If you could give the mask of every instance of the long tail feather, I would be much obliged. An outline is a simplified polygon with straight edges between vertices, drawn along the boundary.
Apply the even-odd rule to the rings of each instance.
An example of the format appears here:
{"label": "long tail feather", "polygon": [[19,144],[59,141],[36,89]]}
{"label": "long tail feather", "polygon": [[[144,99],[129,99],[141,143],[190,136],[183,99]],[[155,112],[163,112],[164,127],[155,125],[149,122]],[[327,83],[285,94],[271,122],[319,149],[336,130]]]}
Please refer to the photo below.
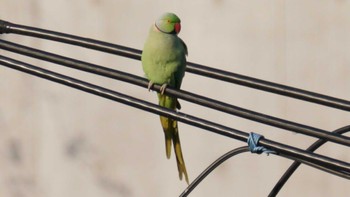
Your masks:
{"label": "long tail feather", "polygon": [[184,174],[185,177],[185,181],[186,179],[187,184],[189,184],[189,180],[186,168],[184,159],[183,158],[181,146],[178,130],[177,121],[171,120],[170,121],[174,127],[173,140],[173,144],[175,152],[177,163],[179,173],[179,177],[181,181]]}
{"label": "long tail feather", "polygon": [[[160,116],[161,125],[162,125],[165,137],[166,153],[168,159],[170,158],[171,152],[171,141],[173,144],[176,158],[179,175],[181,181],[184,175],[187,184],[189,184],[189,180],[185,164],[183,157],[182,152],[179,135],[177,121],[173,120],[173,119],[162,116]],[[179,104],[176,98],[174,98],[164,95],[158,94],[159,100],[159,105],[165,107],[176,110],[175,109],[176,106],[177,108]]]}

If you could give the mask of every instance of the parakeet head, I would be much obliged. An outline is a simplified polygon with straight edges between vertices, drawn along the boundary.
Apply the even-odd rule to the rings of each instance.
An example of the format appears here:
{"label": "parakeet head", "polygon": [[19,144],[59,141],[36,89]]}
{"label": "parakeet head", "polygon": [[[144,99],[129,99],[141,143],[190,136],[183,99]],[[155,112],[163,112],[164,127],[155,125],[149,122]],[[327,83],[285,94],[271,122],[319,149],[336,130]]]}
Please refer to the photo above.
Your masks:
{"label": "parakeet head", "polygon": [[177,34],[179,33],[181,29],[181,24],[180,26],[181,21],[180,21],[179,17],[172,13],[164,13],[160,18],[156,20],[155,25],[159,31],[169,34]]}

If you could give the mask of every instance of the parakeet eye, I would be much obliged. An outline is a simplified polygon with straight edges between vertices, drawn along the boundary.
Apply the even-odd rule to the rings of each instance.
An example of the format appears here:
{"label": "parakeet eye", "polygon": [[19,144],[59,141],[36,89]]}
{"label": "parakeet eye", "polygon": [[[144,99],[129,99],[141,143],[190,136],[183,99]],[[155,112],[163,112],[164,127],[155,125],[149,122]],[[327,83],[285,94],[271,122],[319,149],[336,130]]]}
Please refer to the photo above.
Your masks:
{"label": "parakeet eye", "polygon": [[168,18],[167,22],[170,23],[170,20]]}

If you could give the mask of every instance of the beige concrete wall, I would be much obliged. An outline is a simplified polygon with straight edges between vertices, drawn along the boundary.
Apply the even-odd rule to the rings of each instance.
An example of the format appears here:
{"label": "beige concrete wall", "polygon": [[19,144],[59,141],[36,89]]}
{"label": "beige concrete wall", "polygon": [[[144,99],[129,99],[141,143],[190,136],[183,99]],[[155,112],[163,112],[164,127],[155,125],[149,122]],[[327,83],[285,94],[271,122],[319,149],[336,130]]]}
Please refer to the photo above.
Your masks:
{"label": "beige concrete wall", "polygon": [[[70,1],[38,0],[0,0],[0,18],[12,22],[54,30],[102,40],[141,49],[150,26],[161,13],[168,11],[176,12],[182,19],[182,31],[180,35],[186,42],[189,49],[189,60],[225,70],[343,98],[349,100],[350,70],[350,2],[345,0],[320,1],[316,0],[302,1],[273,0],[267,1],[230,1],[226,0],[204,1],[122,1],[80,0]],[[175,159],[166,160],[162,132],[156,116],[139,110],[0,66],[0,196],[20,197],[105,196],[178,196],[185,188],[187,184],[178,180]],[[350,113],[242,87],[187,74],[183,83],[183,89],[256,111],[328,130],[332,130],[350,124]],[[233,159],[214,171],[190,196],[266,196],[292,161],[273,156],[258,156],[246,154]],[[180,123],[181,140],[191,181],[205,168],[220,155],[245,144]],[[303,166],[281,191],[280,196],[347,196],[350,192],[349,181]],[[142,76],[141,62],[48,41],[13,35],[1,35],[0,38],[136,74]],[[303,148],[307,147],[314,139],[203,108],[183,101],[183,112],[191,114],[248,132],[252,131],[264,134],[268,138]],[[0,50],[2,54],[79,78],[156,103],[156,95],[134,86],[97,77],[17,55]],[[346,161],[350,161],[349,147],[329,144],[321,148],[318,152]]]}

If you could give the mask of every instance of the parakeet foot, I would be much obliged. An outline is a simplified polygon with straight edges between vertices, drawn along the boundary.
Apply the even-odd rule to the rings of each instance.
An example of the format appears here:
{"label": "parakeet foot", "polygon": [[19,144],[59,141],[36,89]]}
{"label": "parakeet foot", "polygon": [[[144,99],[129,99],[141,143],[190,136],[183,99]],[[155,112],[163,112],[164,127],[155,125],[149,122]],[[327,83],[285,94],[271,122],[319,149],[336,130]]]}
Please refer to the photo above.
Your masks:
{"label": "parakeet foot", "polygon": [[160,88],[160,93],[163,95],[165,91],[165,89],[166,89],[168,85],[167,84],[163,84]]}
{"label": "parakeet foot", "polygon": [[149,81],[148,87],[148,91],[150,91],[152,86],[155,84],[151,81]]}

